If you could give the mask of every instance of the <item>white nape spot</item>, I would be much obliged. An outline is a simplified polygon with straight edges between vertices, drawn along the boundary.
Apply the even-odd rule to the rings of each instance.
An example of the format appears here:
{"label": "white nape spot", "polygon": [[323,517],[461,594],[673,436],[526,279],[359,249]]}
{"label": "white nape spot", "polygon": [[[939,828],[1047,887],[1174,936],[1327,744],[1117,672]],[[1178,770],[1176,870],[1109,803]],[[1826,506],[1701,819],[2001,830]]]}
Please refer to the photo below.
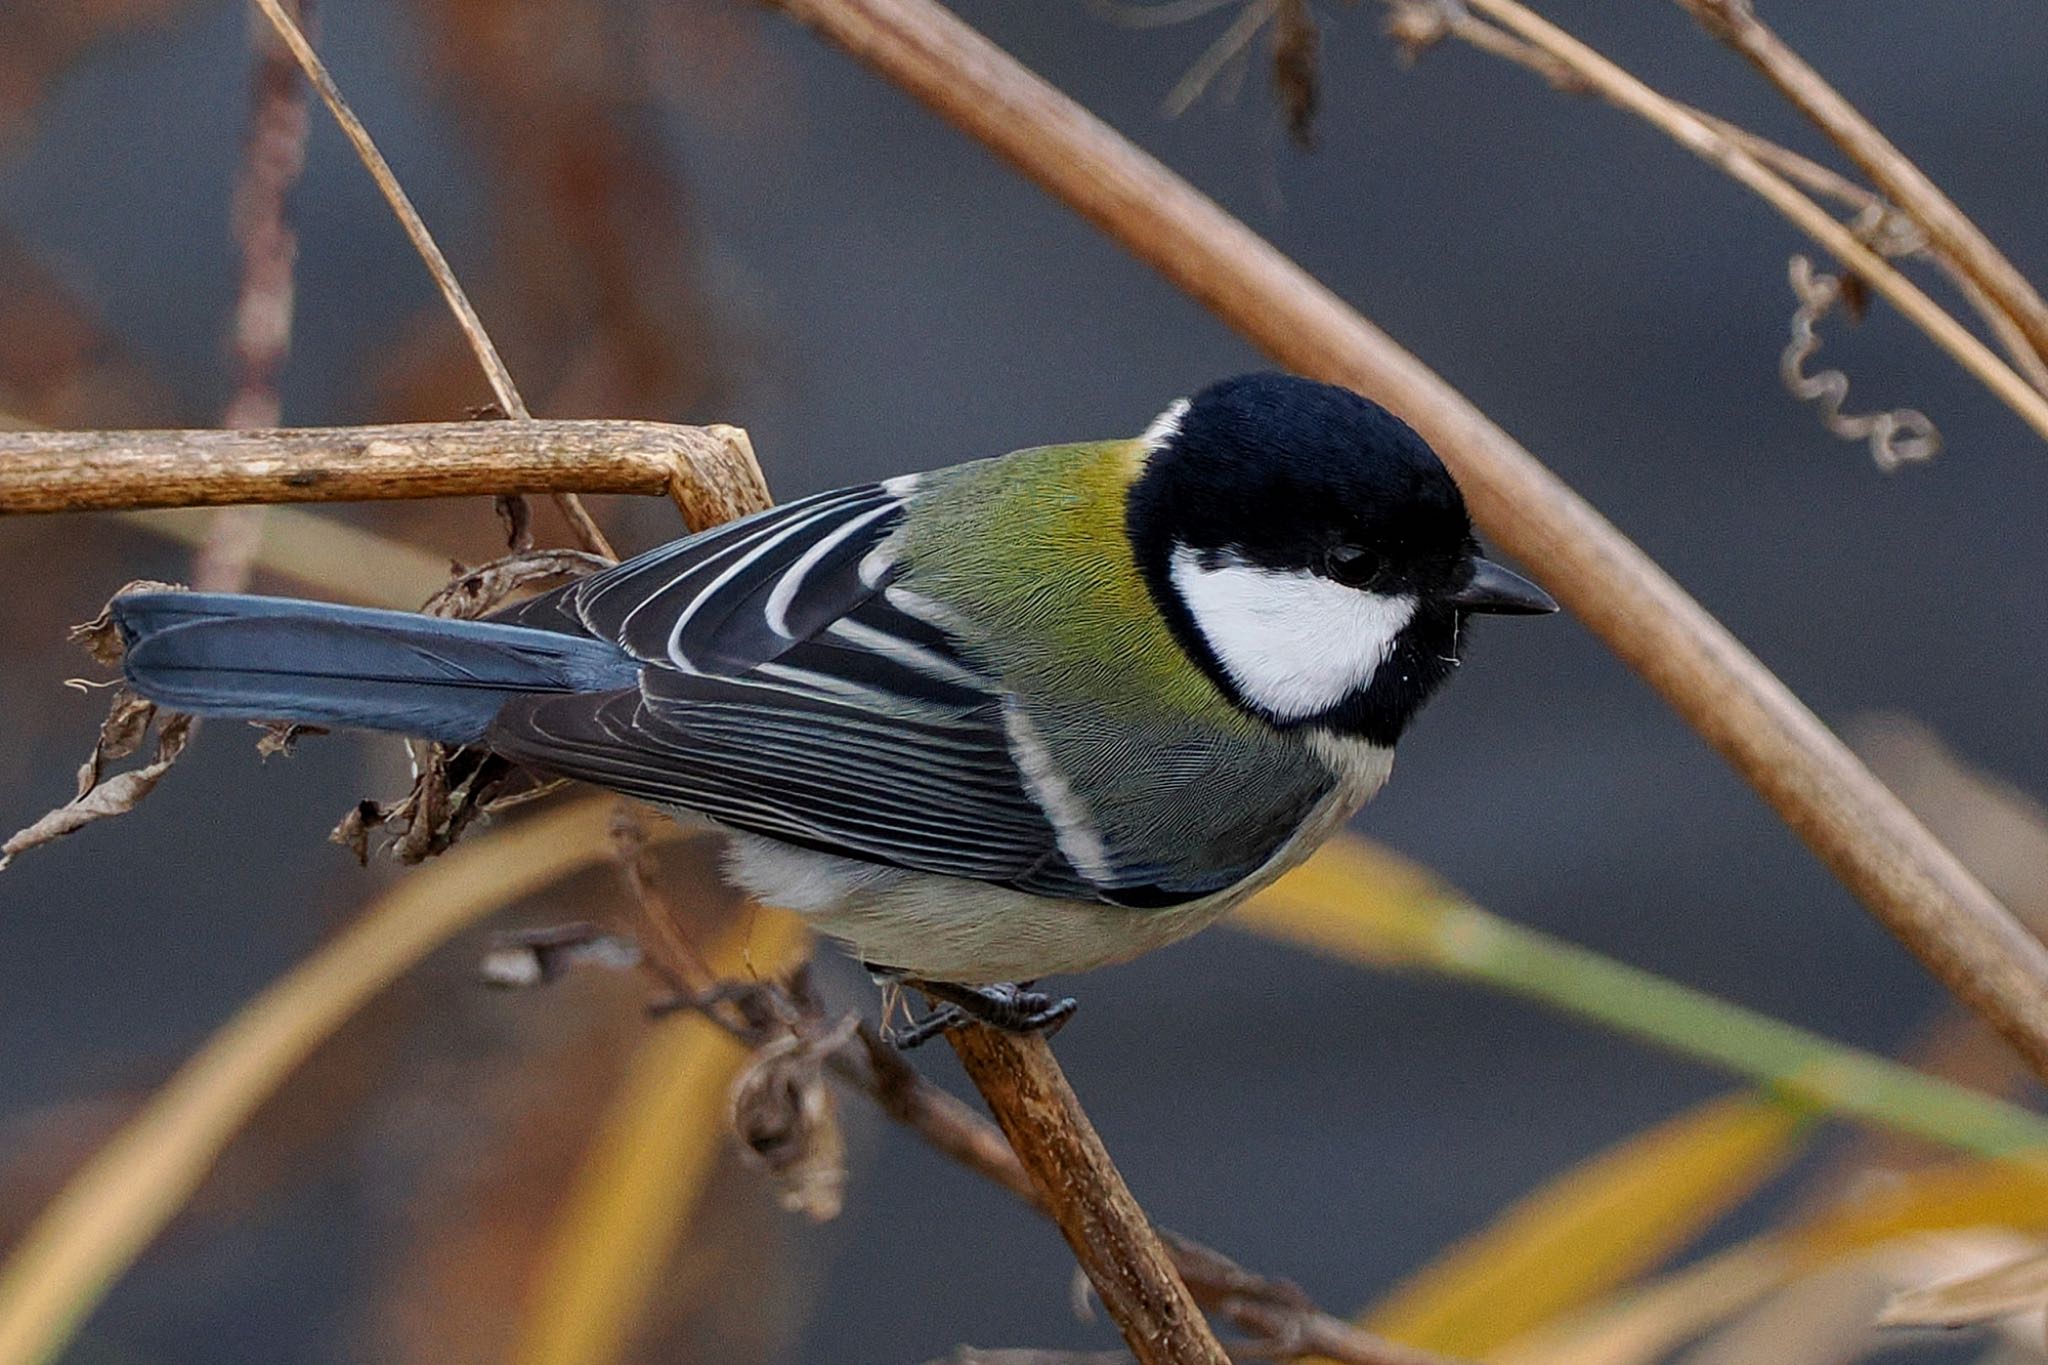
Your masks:
{"label": "white nape spot", "polygon": [[1368,687],[1417,605],[1413,596],[1378,594],[1349,587],[1305,570],[1285,571],[1260,567],[1228,555],[1218,559],[1178,545],[1170,559],[1170,579],[1201,634],[1244,700],[1281,722],[1297,721],[1329,709],[1355,690]]}
{"label": "white nape spot", "polygon": [[1177,434],[1182,419],[1189,409],[1189,399],[1183,398],[1176,400],[1157,416],[1141,434],[1140,441],[1148,454],[1156,453]]}

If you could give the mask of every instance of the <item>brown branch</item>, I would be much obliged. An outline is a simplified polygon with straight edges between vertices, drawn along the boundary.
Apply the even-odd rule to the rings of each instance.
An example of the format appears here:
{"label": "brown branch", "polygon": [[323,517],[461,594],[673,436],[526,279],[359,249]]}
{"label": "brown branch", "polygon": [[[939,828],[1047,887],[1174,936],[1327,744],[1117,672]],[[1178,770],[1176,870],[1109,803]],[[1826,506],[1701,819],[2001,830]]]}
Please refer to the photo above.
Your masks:
{"label": "brown branch", "polygon": [[1018,1036],[975,1025],[947,1035],[1043,1198],[1044,1204],[1141,1365],[1227,1365],[1228,1358],[1171,1258],[1123,1180],[1042,1035]]}
{"label": "brown branch", "polygon": [[535,420],[517,423],[495,421],[259,431],[0,432],[0,514],[171,507],[403,499],[492,493],[569,491],[671,495],[693,531],[766,506],[769,496],[745,432],[731,426],[690,427],[634,421]]}
{"label": "brown branch", "polygon": [[2048,362],[2048,302],[1977,226],[1929,178],[1756,14],[1749,0],[1677,0],[1708,32],[1750,61],[1899,207],[1924,229],[1932,243],[2020,329],[2039,358]]}
{"label": "brown branch", "polygon": [[[509,418],[524,422],[532,417],[504,362],[439,247],[389,165],[297,23],[278,0],[255,0],[256,4],[282,38],[346,136],[420,256],[478,360],[500,407]],[[617,554],[573,490],[550,489],[556,504],[586,549],[616,560]],[[525,512],[500,496],[500,509],[514,529],[514,549],[531,548],[522,532]]]}
{"label": "brown branch", "polygon": [[1636,670],[1763,795],[1838,877],[1955,993],[1991,1022],[2048,1077],[2048,953],[1777,679],[1633,543],[1443,379],[1244,225],[931,0],[777,0],[783,9],[819,30],[996,152],[1207,306],[1282,364],[1372,393],[1418,426],[1456,473],[1479,522]]}

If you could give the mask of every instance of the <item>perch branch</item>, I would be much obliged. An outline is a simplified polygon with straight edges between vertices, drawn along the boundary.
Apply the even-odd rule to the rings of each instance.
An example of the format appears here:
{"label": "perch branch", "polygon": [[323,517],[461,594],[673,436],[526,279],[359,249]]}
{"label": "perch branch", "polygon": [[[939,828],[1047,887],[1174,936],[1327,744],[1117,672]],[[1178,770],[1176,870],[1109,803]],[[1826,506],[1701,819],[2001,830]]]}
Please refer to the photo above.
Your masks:
{"label": "perch branch", "polygon": [[729,426],[691,427],[631,421],[528,420],[254,431],[0,432],[0,514],[415,498],[521,491],[669,494],[693,531],[766,506],[769,496],[744,430]]}
{"label": "perch branch", "polygon": [[[1121,1195],[1122,1217],[1138,1220],[1119,1235],[1143,1237],[1153,1279],[1139,1291],[1184,1301],[1187,1296],[1248,1332],[1267,1358],[1311,1354],[1347,1365],[1451,1365],[1445,1358],[1387,1341],[1320,1310],[1297,1286],[1248,1271],[1217,1251],[1167,1232],[1154,1233],[1128,1195],[1041,1039],[1035,1049],[1043,1055],[1014,1068],[1003,1054],[1015,1043],[999,1036],[987,1040],[954,1038],[993,1109],[1029,1129],[1018,1143],[960,1099],[928,1080],[869,1025],[830,1019],[801,972],[788,980],[716,980],[701,955],[682,932],[674,909],[660,890],[650,847],[681,836],[674,825],[647,826],[636,810],[622,805],[611,824],[613,846],[632,906],[637,963],[662,983],[670,1007],[694,1007],[757,1054],[794,1042],[845,1087],[869,1098],[887,1117],[911,1130],[928,1145],[1067,1228],[1068,1218],[1055,1213],[1056,1199],[1100,1199],[1110,1184]],[[537,948],[573,965],[575,951],[603,936],[593,925],[540,936]],[[1053,1096],[1060,1110],[1049,1128],[1010,1078],[1027,1083],[1033,1096]],[[1161,1255],[1178,1271],[1179,1293],[1159,1286]],[[1094,1149],[1073,1160],[1051,1148],[1078,1138]],[[519,979],[547,980],[548,964],[538,957]],[[973,1044],[983,1041],[1005,1044],[988,1063]],[[1067,1189],[1078,1184],[1091,1188],[1078,1196]],[[1019,1151],[1038,1153],[1029,1167]],[[1106,1304],[1118,1307],[1097,1280]]]}
{"label": "perch branch", "polygon": [[1677,0],[1712,35],[1749,60],[1898,206],[1924,230],[1932,243],[2020,329],[2039,358],[2048,361],[2048,302],[1977,226],[1948,196],[1772,29],[1757,17],[1749,0]]}
{"label": "perch branch", "polygon": [[1227,1365],[1228,1358],[1162,1242],[1127,1187],[1042,1035],[1017,1036],[974,1025],[948,1035],[970,1078],[980,1090],[1043,1199],[1043,1207],[1054,1220],[1140,1365]]}
{"label": "perch branch", "polygon": [[[302,30],[279,0],[254,0],[285,43],[356,152],[426,266],[484,372],[495,397],[507,417],[524,422],[532,417],[506,366],[450,266],[400,182]],[[555,503],[586,549],[616,560],[617,554],[573,490],[551,487]],[[514,527],[523,526],[523,513],[513,513],[501,503]]]}
{"label": "perch branch", "polygon": [[1958,996],[1987,1019],[2048,1077],[2048,950],[2024,929],[1789,690],[1644,553],[1453,387],[1263,239],[931,0],[774,0],[993,150],[1196,298],[1283,364],[1372,393],[1418,426],[1453,468],[1482,527],[1525,563],[1741,773],[1838,877]]}
{"label": "perch branch", "polygon": [[[1195,1301],[1252,1336],[1267,1356],[1311,1355],[1347,1365],[1452,1365],[1448,1358],[1390,1341],[1320,1309],[1297,1285],[1248,1270],[1205,1245],[1160,1229],[1159,1238]],[[931,1082],[865,1024],[852,1035],[832,1039],[824,1055],[825,1068],[844,1086],[869,1098],[889,1119],[913,1131],[925,1144],[1007,1191],[1036,1212],[1050,1216],[1048,1201],[1002,1131],[954,1095]],[[785,1025],[821,1032],[833,1026],[821,1018],[807,1023],[810,1014],[778,984],[722,982],[717,990],[700,997],[698,1007],[747,1046],[758,1049]],[[657,932],[642,943],[659,975],[669,984],[692,978],[694,954],[674,942],[673,931]],[[643,925],[663,910],[637,885]]]}

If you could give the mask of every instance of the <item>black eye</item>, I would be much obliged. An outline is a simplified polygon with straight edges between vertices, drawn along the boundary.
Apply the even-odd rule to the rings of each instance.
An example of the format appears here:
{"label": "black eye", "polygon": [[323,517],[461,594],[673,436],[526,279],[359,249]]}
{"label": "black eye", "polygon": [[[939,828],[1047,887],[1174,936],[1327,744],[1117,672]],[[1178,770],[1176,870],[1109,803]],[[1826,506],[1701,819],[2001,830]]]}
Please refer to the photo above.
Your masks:
{"label": "black eye", "polygon": [[1332,548],[1325,554],[1325,572],[1333,580],[1355,588],[1365,588],[1378,578],[1383,567],[1383,560],[1379,554],[1365,547],[1353,544],[1341,544]]}

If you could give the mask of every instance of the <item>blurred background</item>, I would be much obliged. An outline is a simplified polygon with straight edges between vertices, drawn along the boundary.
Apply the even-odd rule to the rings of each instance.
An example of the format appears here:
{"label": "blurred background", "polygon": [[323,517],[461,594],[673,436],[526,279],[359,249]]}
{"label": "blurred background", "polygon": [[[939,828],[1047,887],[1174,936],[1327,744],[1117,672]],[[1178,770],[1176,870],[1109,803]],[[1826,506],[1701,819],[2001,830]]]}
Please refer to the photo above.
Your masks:
{"label": "blurred background", "polygon": [[[1859,327],[1831,319],[1821,360],[1853,375],[1852,408],[1920,407],[1944,433],[1939,459],[1886,474],[1779,385],[1795,232],[1763,206],[1641,124],[1455,43],[1404,66],[1372,6],[1324,6],[1315,150],[1290,140],[1263,38],[1177,119],[1162,104],[1236,11],[1145,29],[1085,5],[969,2],[962,16],[1238,213],[1449,378],[1640,542],[1834,726],[1870,735],[1872,713],[1902,713],[2019,792],[2048,792],[2044,611],[2048,466],[2035,436],[1880,303]],[[724,0],[364,0],[319,6],[318,43],[444,246],[537,413],[743,424],[779,497],[1042,442],[1134,433],[1172,397],[1261,361],[1212,317],[927,113],[784,19]],[[1368,970],[1230,928],[1066,986],[1084,1003],[1059,1053],[1151,1215],[1345,1311],[1369,1304],[1522,1196],[1610,1145],[1738,1087],[1726,1077],[1530,1004],[1431,976]],[[543,994],[492,995],[473,986],[479,929],[383,994],[266,1105],[185,1214],[89,1318],[67,1361],[490,1361],[513,1358],[537,1271],[643,1023],[641,983],[576,977]],[[1482,629],[1459,678],[1405,742],[1396,778],[1358,825],[1497,912],[1865,1049],[1913,1054],[1948,1008],[1940,990],[1654,696],[1569,619]],[[82,1159],[217,1027],[404,873],[325,842],[354,800],[405,786],[397,745],[326,736],[270,761],[224,724],[210,729],[137,812],[20,856],[0,882],[0,1246],[13,1239]],[[250,106],[250,14],[218,0],[10,0],[0,11],[0,412],[50,427],[216,425],[238,386],[228,346],[241,270],[229,215]],[[764,1179],[727,1150],[679,1228],[645,1321],[621,1325],[623,1360],[922,1362],[960,1344],[1108,1349],[1115,1330],[1069,1310],[1070,1257],[1048,1226],[851,1100],[845,1212],[820,1226],[778,1209]],[[1877,0],[1770,16],[2037,279],[2048,278],[2046,8],[2016,0],[1956,8]],[[281,420],[292,425],[461,418],[491,397],[408,244],[323,111],[290,205],[300,253]],[[62,682],[99,671],[64,636],[130,578],[190,579],[194,515],[0,520],[0,827],[16,829],[67,798],[104,704]],[[1665,90],[1816,153],[1810,129],[1675,6],[1552,2],[1543,10]],[[502,532],[482,500],[318,512],[466,564],[497,554]],[[1730,1246],[1810,1204],[1855,1146],[1830,1127],[1683,1255]],[[619,881],[596,866],[492,923],[605,916]],[[675,535],[674,510],[655,499],[594,502],[622,551]],[[1805,1348],[1710,1336],[1697,1360],[1849,1360],[1867,1341]],[[664,875],[688,917],[722,913],[701,850],[681,849]],[[1895,1359],[2039,1358],[2033,1347],[1890,1337]],[[866,983],[827,949],[820,969],[831,997],[874,1009]],[[1903,782],[1931,762],[1895,721],[1881,732]],[[1979,1048],[1979,1084],[2017,1084]],[[257,566],[258,588],[317,590]],[[919,1061],[957,1090],[950,1056]]]}

